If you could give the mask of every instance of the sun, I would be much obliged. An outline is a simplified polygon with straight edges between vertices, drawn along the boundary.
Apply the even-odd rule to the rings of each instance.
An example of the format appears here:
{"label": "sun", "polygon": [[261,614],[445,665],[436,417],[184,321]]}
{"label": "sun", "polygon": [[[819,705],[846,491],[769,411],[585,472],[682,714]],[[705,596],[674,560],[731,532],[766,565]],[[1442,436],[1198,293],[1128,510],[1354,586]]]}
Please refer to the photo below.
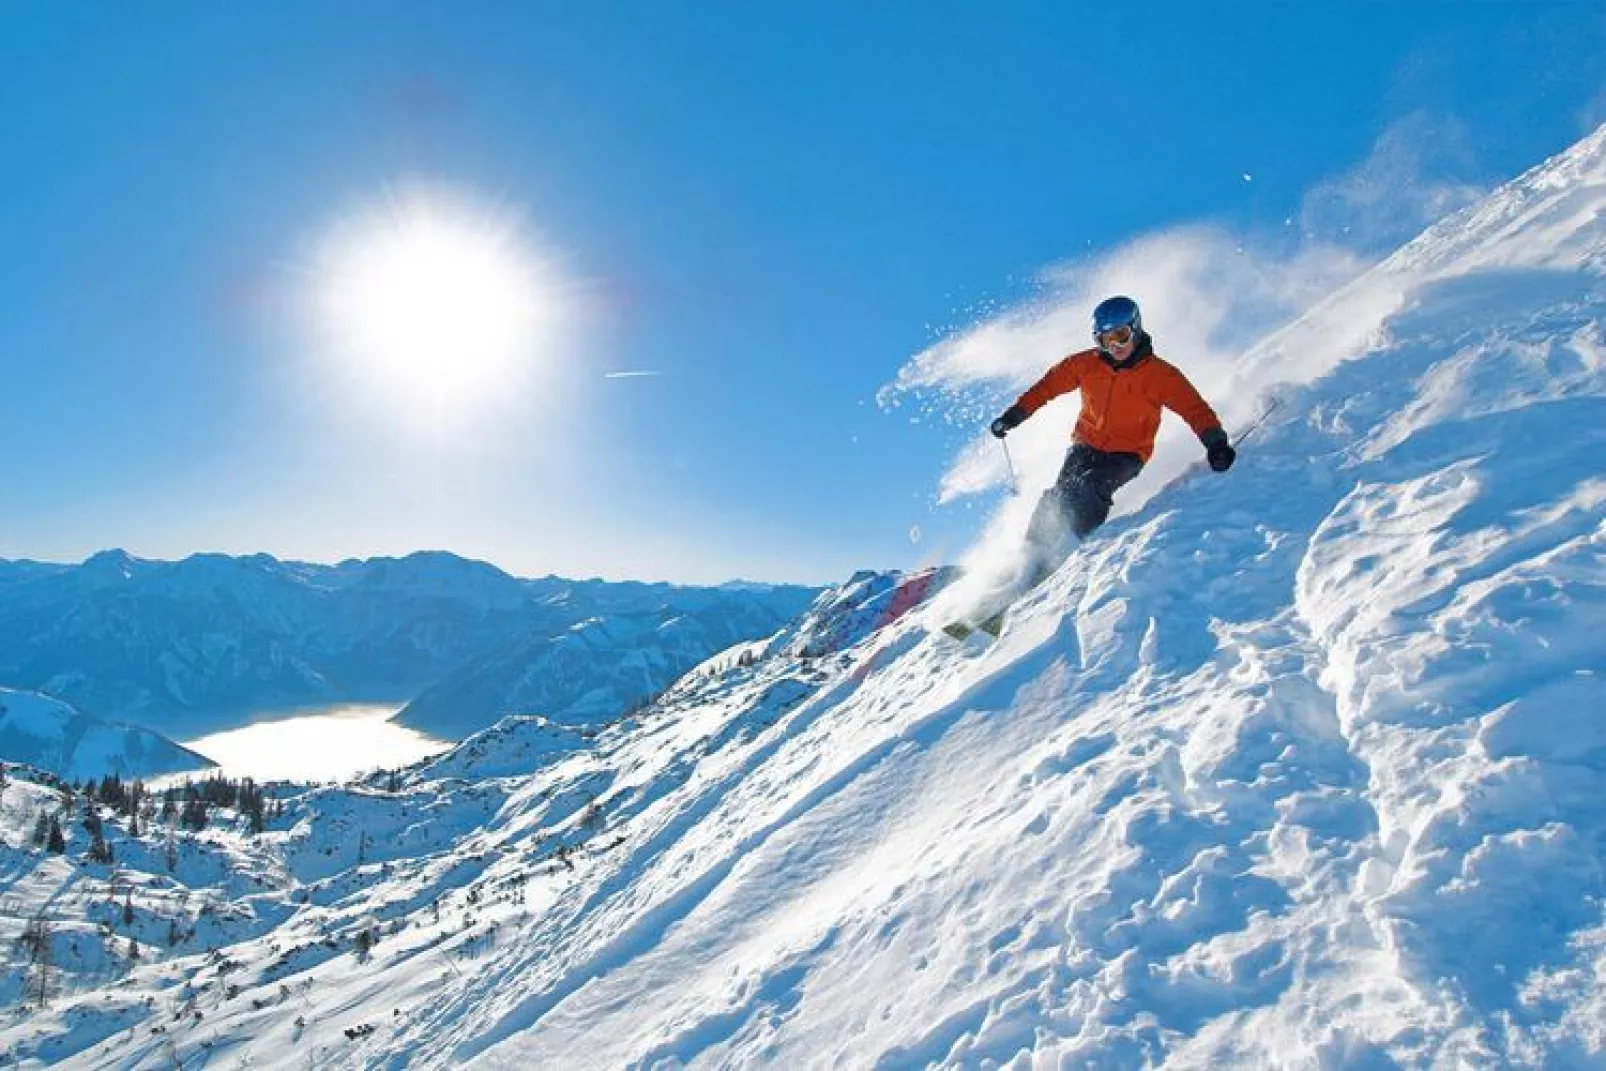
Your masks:
{"label": "sun", "polygon": [[339,229],[325,247],[317,276],[319,319],[333,354],[367,390],[416,414],[444,418],[463,415],[515,388],[537,361],[555,316],[558,289],[512,220],[436,195],[417,194],[392,200],[383,211],[371,213]]}

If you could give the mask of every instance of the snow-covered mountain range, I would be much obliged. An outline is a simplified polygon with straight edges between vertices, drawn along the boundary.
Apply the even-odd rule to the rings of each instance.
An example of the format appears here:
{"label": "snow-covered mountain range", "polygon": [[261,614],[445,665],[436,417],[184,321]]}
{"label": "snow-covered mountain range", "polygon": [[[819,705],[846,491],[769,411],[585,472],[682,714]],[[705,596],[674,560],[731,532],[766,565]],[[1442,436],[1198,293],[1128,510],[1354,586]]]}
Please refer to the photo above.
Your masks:
{"label": "snow-covered mountain range", "polygon": [[[683,620],[654,675],[629,666],[629,679],[611,679],[621,668],[599,660],[545,689],[538,698],[560,710],[613,693],[627,702],[666,686],[673,672],[740,638],[766,635],[794,616],[815,594],[814,589],[758,585],[700,589],[658,584],[514,578],[490,565],[439,552],[321,565],[280,561],[268,556],[197,555],[174,563],[143,560],[108,550],[75,567],[0,561],[0,683],[62,698],[86,712],[185,738],[235,726],[243,716],[351,702],[405,702],[447,680],[459,668],[504,651],[566,635],[593,618],[636,628]],[[418,718],[455,739],[512,712],[543,712],[517,706],[518,693],[478,682],[475,688],[434,690],[436,712],[449,701],[452,713]]]}
{"label": "snow-covered mountain range", "polygon": [[858,575],[771,638],[738,644],[697,665],[647,707],[603,729],[509,718],[402,776],[294,793],[258,838],[234,826],[170,836],[111,831],[118,871],[85,861],[80,829],[57,856],[23,843],[39,812],[62,805],[59,787],[13,778],[2,796],[9,928],[48,954],[14,961],[0,996],[21,999],[54,970],[57,995],[0,1030],[0,1050],[18,1063],[151,1068],[216,1060],[258,1067],[469,1067],[1606,1066],[1606,419],[1606,129],[1429,232],[1246,357],[1246,383],[1276,383],[1281,405],[1229,475],[1183,478],[1104,529],[1017,607],[997,644],[941,635],[957,585],[946,572]]}

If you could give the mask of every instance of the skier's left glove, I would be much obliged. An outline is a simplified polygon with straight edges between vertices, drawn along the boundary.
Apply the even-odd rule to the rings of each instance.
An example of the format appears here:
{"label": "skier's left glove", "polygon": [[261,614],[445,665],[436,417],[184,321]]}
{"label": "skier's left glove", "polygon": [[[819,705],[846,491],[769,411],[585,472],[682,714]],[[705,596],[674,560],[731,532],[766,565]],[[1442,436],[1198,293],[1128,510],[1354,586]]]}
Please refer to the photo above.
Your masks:
{"label": "skier's left glove", "polygon": [[1224,472],[1231,468],[1236,458],[1236,452],[1222,428],[1217,427],[1208,430],[1200,436],[1201,442],[1206,447],[1208,465],[1216,472]]}
{"label": "skier's left glove", "polygon": [[1027,416],[1026,412],[1017,405],[1013,405],[991,423],[990,430],[995,437],[1002,439],[1012,430],[1023,422]]}

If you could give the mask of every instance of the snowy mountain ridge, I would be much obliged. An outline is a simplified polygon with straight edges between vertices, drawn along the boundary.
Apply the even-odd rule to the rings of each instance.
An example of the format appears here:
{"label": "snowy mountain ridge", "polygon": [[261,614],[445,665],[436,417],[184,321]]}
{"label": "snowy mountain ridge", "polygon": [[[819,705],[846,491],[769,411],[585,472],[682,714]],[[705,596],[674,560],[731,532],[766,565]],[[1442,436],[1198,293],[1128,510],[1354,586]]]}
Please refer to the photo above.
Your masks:
{"label": "snowy mountain ridge", "polygon": [[205,771],[211,761],[156,733],[133,726],[104,722],[84,715],[66,703],[39,694],[0,688],[0,754],[7,761],[27,764],[72,780],[99,779],[113,774],[126,779],[155,776],[183,770]]}
{"label": "snowy mountain ridge", "polygon": [[[41,786],[11,784],[2,798],[15,929],[53,912],[62,995],[0,1031],[0,1046],[15,1062],[150,1068],[215,1057],[262,1066],[715,1066],[1606,1066],[1606,647],[1606,336],[1606,137],[1599,133],[1433,230],[1245,358],[1245,384],[1274,384],[1282,404],[1229,475],[1179,479],[1134,515],[1114,520],[1016,608],[1000,641],[956,644],[939,633],[952,590],[944,574],[862,575],[820,597],[794,627],[703,661],[645,708],[600,730],[508,719],[429,763],[364,785],[288,793],[285,815],[254,841],[228,829],[181,837],[178,863],[118,832],[118,875],[79,861],[81,833],[56,857],[20,845],[17,819],[54,804]],[[176,927],[180,940],[118,965],[115,951]],[[132,923],[105,907],[115,880],[131,905]],[[6,984],[21,995],[36,964],[16,964]]]}
{"label": "snowy mountain ridge", "polygon": [[449,740],[487,727],[507,712],[533,712],[563,724],[582,725],[605,721],[650,699],[708,656],[739,642],[771,634],[786,622],[792,602],[772,592],[761,594],[747,590],[730,595],[722,590],[708,597],[691,596],[654,612],[617,612],[584,618],[551,635],[519,636],[481,657],[470,659],[414,698],[394,719],[397,723]]}

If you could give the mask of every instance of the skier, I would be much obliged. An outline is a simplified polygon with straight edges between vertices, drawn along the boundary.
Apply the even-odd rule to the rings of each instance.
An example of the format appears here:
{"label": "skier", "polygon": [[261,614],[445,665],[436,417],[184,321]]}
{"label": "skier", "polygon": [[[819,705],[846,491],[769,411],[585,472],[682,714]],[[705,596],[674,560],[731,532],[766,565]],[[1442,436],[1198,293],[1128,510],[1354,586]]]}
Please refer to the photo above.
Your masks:
{"label": "skier", "polygon": [[1137,476],[1152,454],[1163,406],[1184,418],[1205,446],[1209,466],[1222,473],[1233,465],[1236,454],[1216,414],[1185,376],[1153,351],[1151,337],[1144,331],[1138,304],[1127,296],[1114,296],[1100,303],[1093,312],[1092,332],[1097,348],[1078,352],[1060,361],[989,426],[993,435],[1001,439],[1054,397],[1082,389],[1082,407],[1062,469],[1035,509],[1027,530],[1028,561],[1021,582],[1027,589],[1046,577],[1070,551],[1070,538],[1083,539],[1107,519],[1116,490]]}

